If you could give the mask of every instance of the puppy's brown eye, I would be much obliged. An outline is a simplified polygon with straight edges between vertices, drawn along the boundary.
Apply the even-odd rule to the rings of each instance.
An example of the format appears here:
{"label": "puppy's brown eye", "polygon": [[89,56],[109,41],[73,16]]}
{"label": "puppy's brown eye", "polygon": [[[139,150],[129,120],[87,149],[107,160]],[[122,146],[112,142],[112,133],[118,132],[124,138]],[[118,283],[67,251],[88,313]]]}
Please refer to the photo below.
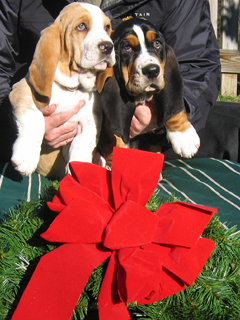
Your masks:
{"label": "puppy's brown eye", "polygon": [[124,51],[128,53],[132,51],[133,50],[131,46],[130,45],[126,45],[124,48]]}
{"label": "puppy's brown eye", "polygon": [[153,43],[154,48],[159,49],[161,46],[161,42],[159,40],[155,40]]}
{"label": "puppy's brown eye", "polygon": [[106,25],[104,29],[105,29],[105,30],[107,33],[110,29],[110,25]]}
{"label": "puppy's brown eye", "polygon": [[86,25],[84,24],[86,23],[80,23],[82,24],[78,25],[76,29],[79,31],[83,31],[87,29]]}

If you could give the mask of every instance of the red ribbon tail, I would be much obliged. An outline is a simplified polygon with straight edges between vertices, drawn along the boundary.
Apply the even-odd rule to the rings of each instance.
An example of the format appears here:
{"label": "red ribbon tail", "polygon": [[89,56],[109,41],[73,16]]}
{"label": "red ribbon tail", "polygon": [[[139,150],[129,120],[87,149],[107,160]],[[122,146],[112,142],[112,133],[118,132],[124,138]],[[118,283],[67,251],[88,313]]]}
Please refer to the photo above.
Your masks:
{"label": "red ribbon tail", "polygon": [[99,249],[95,244],[65,244],[45,255],[41,258],[25,290],[13,315],[12,320],[56,320],[70,320],[75,307],[82,292],[94,268],[104,261],[110,255],[109,251]]}
{"label": "red ribbon tail", "polygon": [[116,251],[114,251],[110,259],[101,287],[98,298],[99,320],[131,320],[128,310],[125,303],[121,301],[118,294],[117,283],[116,271],[117,259]]}

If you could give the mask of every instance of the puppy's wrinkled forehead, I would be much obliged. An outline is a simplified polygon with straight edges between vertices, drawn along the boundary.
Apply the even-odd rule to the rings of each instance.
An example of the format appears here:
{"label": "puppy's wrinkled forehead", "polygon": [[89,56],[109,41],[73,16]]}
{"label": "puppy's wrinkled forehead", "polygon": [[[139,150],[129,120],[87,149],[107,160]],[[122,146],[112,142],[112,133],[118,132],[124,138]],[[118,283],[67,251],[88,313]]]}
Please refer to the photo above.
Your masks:
{"label": "puppy's wrinkled forehead", "polygon": [[73,29],[81,25],[81,24],[85,24],[86,27],[86,31],[95,30],[95,32],[102,32],[99,30],[99,26],[103,25],[103,28],[110,26],[109,30],[106,28],[107,33],[111,34],[111,23],[109,18],[104,14],[100,8],[96,6],[89,3],[72,3],[66,6],[60,13],[59,18],[62,25],[65,30],[72,28]]}
{"label": "puppy's wrinkled forehead", "polygon": [[137,18],[132,18],[132,19],[122,22],[116,29],[113,34],[113,39],[116,51],[118,55],[122,55],[126,58],[127,56],[132,59],[138,55],[142,54],[155,55],[162,62],[164,58],[165,42],[163,35],[157,30],[155,26],[150,23],[149,21]]}
{"label": "puppy's wrinkled forehead", "polygon": [[134,47],[140,46],[141,50],[143,51],[147,51],[147,45],[155,40],[157,36],[157,33],[153,30],[145,30],[138,25],[134,24],[132,28],[132,33],[127,35],[126,38],[130,45]]}

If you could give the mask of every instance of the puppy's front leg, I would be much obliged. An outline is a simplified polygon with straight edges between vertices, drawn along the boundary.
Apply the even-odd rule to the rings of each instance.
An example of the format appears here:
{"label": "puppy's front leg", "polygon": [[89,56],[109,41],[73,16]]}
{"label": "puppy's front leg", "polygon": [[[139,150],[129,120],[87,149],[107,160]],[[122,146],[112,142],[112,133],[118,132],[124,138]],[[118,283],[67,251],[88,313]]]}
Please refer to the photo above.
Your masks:
{"label": "puppy's front leg", "polygon": [[172,116],[169,120],[166,121],[165,125],[167,133],[167,138],[172,145],[174,152],[186,158],[190,158],[196,154],[200,146],[200,139],[196,131],[189,121],[187,115],[185,111],[182,111],[176,115]]}
{"label": "puppy's front leg", "polygon": [[13,146],[12,163],[21,174],[28,175],[35,171],[36,168],[39,161],[41,146],[43,138],[45,128],[45,124],[43,114],[39,110],[35,109],[36,110],[30,109],[32,110],[25,110],[24,114],[15,115],[18,132],[18,136]]}
{"label": "puppy's front leg", "polygon": [[[97,132],[98,132],[97,128],[94,122],[94,121],[89,120],[87,121],[81,122],[79,126],[79,132],[74,138],[69,148],[69,157],[68,162],[76,161],[92,163],[93,157],[93,153],[96,147],[98,138]],[[65,173],[69,173],[69,168],[68,164],[66,170],[67,172]]]}

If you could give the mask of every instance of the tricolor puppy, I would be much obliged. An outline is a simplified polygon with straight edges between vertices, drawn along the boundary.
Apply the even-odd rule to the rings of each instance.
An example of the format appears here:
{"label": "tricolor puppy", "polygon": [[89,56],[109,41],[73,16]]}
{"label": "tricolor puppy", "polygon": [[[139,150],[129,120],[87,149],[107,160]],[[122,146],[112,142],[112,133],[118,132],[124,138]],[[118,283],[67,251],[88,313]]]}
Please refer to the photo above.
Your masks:
{"label": "tricolor puppy", "polygon": [[[50,176],[57,172],[60,177],[64,171],[64,164],[74,161],[92,162],[93,152],[97,144],[101,125],[102,115],[101,107],[96,103],[93,91],[96,90],[97,82],[102,86],[101,80],[104,72],[113,66],[115,62],[113,43],[110,37],[112,31],[110,21],[97,6],[85,3],[72,3],[64,8],[51,26],[43,30],[35,51],[33,60],[30,66],[28,75],[14,86],[10,95],[18,130],[18,136],[13,147],[12,162],[20,173],[27,175],[31,174],[36,168],[39,173]],[[55,167],[56,155],[58,159],[62,157],[58,150],[42,150],[41,162],[39,162],[41,149],[45,128],[44,117],[40,109],[48,105],[57,104],[56,113],[67,112],[74,108],[82,98],[87,104],[69,121],[75,121],[79,123],[78,133],[70,145],[65,147],[65,161],[60,163],[60,167]]]}
{"label": "tricolor puppy", "polygon": [[120,24],[113,33],[113,38],[116,57],[116,63],[114,67],[114,77],[108,79],[101,94],[101,101],[105,115],[104,124],[104,129],[101,134],[99,146],[102,153],[106,157],[111,153],[113,144],[121,146],[126,146],[129,142],[130,126],[132,117],[135,110],[135,106],[139,103],[143,104],[147,101],[155,100],[157,120],[157,128],[165,127],[168,140],[171,142],[174,151],[184,157],[190,158],[197,152],[200,144],[199,138],[195,130],[189,121],[185,111],[183,97],[182,93],[183,89],[183,85],[178,63],[172,48],[165,43],[163,36],[152,24],[142,19],[133,18]]}

